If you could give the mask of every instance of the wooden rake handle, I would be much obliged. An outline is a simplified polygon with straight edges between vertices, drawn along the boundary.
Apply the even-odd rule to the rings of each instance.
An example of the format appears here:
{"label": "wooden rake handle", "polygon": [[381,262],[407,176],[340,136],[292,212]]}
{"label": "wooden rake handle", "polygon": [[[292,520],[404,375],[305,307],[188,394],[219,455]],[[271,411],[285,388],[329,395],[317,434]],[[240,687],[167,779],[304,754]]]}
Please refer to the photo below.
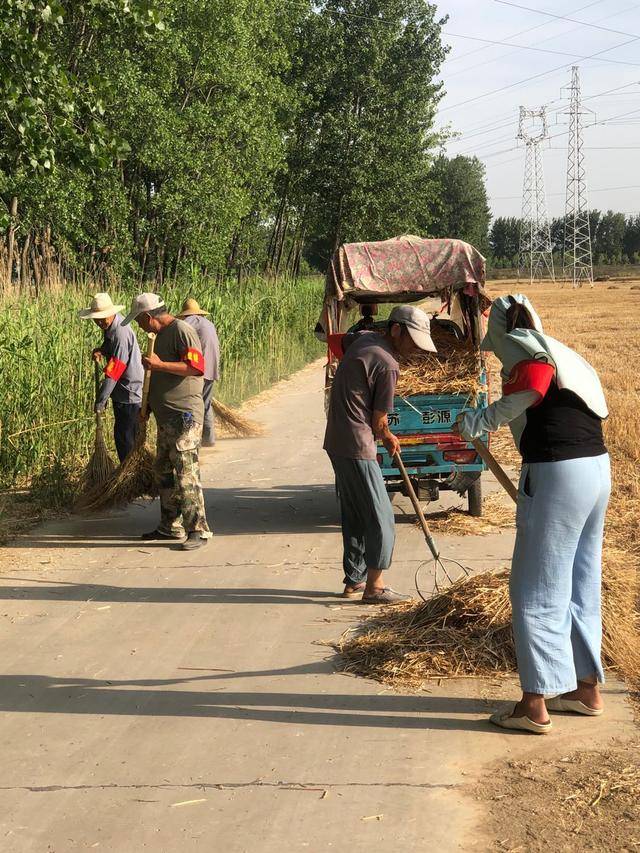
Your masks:
{"label": "wooden rake handle", "polygon": [[515,503],[517,503],[518,493],[516,488],[504,470],[483,442],[476,438],[471,440],[473,447],[502,486]]}
{"label": "wooden rake handle", "polygon": [[[149,391],[151,376],[151,370],[145,370],[143,385],[141,409],[141,414],[144,418],[147,413]],[[146,353],[145,353],[148,358],[152,356],[154,352],[155,340],[155,335],[151,333],[148,333],[148,337]]]}
{"label": "wooden rake handle", "polygon": [[402,476],[406,490],[420,523],[425,539],[434,559],[438,560],[440,556],[438,549],[431,533],[418,499],[399,452],[394,457],[394,461]]}

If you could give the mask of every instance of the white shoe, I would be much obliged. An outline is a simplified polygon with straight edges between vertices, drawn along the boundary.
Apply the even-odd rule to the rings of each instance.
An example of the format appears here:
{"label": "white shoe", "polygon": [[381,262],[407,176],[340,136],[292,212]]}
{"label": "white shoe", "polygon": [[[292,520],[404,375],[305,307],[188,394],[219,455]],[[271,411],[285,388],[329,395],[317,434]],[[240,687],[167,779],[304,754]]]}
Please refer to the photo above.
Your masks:
{"label": "white shoe", "polygon": [[546,734],[550,732],[552,728],[551,720],[544,724],[536,723],[526,716],[518,717],[512,716],[513,710],[509,712],[497,712],[490,716],[490,723],[505,729],[523,731],[535,734]]}
{"label": "white shoe", "polygon": [[545,700],[546,707],[549,711],[574,713],[586,716],[599,716],[603,714],[603,709],[597,709],[591,708],[579,700],[563,698],[562,696],[558,696]]}

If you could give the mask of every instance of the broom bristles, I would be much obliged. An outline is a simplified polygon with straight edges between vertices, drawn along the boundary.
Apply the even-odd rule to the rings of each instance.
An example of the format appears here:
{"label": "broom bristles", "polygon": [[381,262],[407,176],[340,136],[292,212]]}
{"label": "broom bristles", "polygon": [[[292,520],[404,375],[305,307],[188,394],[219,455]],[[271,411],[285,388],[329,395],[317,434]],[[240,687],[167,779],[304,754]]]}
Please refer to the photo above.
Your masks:
{"label": "broom bristles", "polygon": [[77,497],[74,507],[78,509],[83,509],[94,493],[100,491],[114,474],[117,467],[110,454],[106,445],[100,414],[96,416],[96,432],[93,451],[80,479]]}
{"label": "broom bristles", "polygon": [[217,400],[213,398],[211,405],[216,416],[223,426],[234,435],[238,437],[256,437],[264,434],[265,430],[263,425],[245,417],[235,410],[229,407]]}
{"label": "broom bristles", "polygon": [[87,496],[82,508],[90,512],[117,506],[125,505],[142,496],[156,497],[157,493],[153,469],[154,461],[154,456],[146,444],[147,430],[146,422],[142,422],[138,431],[134,447],[121,465],[100,489],[93,489]]}

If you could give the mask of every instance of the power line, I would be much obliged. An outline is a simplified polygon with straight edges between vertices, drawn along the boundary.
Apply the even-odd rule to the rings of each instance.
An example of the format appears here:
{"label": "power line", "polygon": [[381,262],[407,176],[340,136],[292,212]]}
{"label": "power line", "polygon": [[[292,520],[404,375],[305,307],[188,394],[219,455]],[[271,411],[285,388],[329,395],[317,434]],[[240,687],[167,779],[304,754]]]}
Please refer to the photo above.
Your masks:
{"label": "power line", "polygon": [[[640,112],[640,108],[595,121],[585,126],[585,130],[590,127],[610,124],[617,120]],[[490,146],[511,140],[512,136],[505,136],[486,144]],[[476,153],[476,148],[474,146],[455,153],[458,155],[464,155],[468,153]],[[548,139],[553,139],[566,134],[566,132],[559,134],[555,134]],[[618,146],[606,146],[603,148],[614,150]],[[632,147],[635,151],[635,146],[621,146],[621,148]],[[556,150],[550,147],[549,150]],[[639,117],[636,121],[640,121]],[[482,144],[480,149],[482,151]]]}
{"label": "power line", "polygon": [[[527,28],[511,34],[508,38],[515,38],[521,35],[524,35],[549,25],[550,22],[543,22],[541,23]],[[451,63],[459,61],[480,52],[487,50],[487,46],[483,47],[480,47],[467,53],[463,56],[459,57],[453,57],[444,61],[447,63]],[[592,0],[592,2],[573,10],[570,14],[574,14],[589,8],[602,2],[605,0]],[[454,72],[457,74],[463,72]]]}
{"label": "power line", "polygon": [[[514,50],[485,61],[471,65],[457,71],[452,74],[447,73],[447,82],[452,78],[476,69],[509,57],[518,52]],[[594,23],[623,15],[639,7],[640,4],[636,3],[613,14],[609,13],[601,18],[597,19]],[[579,29],[579,25],[559,34],[555,34],[541,40],[536,44],[543,44],[547,42],[563,38]],[[523,32],[528,32],[555,23],[552,21],[547,21]],[[591,3],[586,6],[571,11],[569,14],[581,11],[595,4]],[[467,56],[471,55],[477,51],[471,51]],[[478,48],[480,50],[489,48]]]}
{"label": "power line", "polygon": [[[547,71],[537,74],[516,82],[465,100],[456,104],[445,107],[439,111],[441,113],[485,98],[519,86],[530,81],[544,77],[567,68],[567,64],[563,64]],[[640,40],[640,36],[633,36],[632,38],[618,45],[613,46],[597,52],[584,59],[590,59],[630,43]],[[494,0],[494,2],[502,2],[502,0]]]}
{"label": "power line", "polygon": [[[640,185],[631,185],[633,186],[625,185],[627,186],[607,187],[589,190],[590,194],[594,193],[624,190],[631,190],[640,189]],[[520,199],[521,195],[515,195],[511,196],[503,196],[499,197],[491,196],[490,201],[496,201]],[[547,196],[564,196],[566,192],[555,192],[553,193],[548,193]]]}
{"label": "power line", "polygon": [[[622,31],[602,26],[598,24],[581,21],[567,16],[559,15],[541,10],[525,6],[512,2],[512,0],[494,0],[494,2],[526,11],[544,15],[551,18],[579,24],[588,27],[620,35],[630,36],[629,31]],[[640,39],[640,35],[635,37]]]}
{"label": "power line", "polygon": [[[520,30],[516,33],[512,33],[506,38],[518,38],[518,36],[523,36],[536,30],[549,26],[550,21],[544,21],[540,24],[536,24],[532,27],[527,27],[526,30]],[[479,47],[464,54],[464,56],[455,56],[444,61],[448,63],[458,62],[484,50],[488,50],[489,46]],[[594,0],[585,6],[581,6],[571,12],[572,15],[578,12],[582,12],[585,10],[604,2],[604,0]],[[456,75],[464,73],[467,69],[462,69],[462,71],[455,71]],[[480,63],[481,66],[487,63]],[[473,68],[478,67],[475,64]],[[452,77],[453,75],[448,75]]]}
{"label": "power line", "polygon": [[[587,128],[598,125],[605,125],[610,122],[630,116],[640,112],[640,109],[635,109],[597,120],[586,126]],[[634,82],[622,85],[610,90],[582,99],[584,101],[604,96],[639,83],[640,81],[634,81]],[[479,160],[486,159],[516,150],[519,150],[516,145],[510,148],[496,152],[490,152],[484,155],[477,155]],[[506,136],[494,141],[490,144],[498,144],[501,142],[505,142],[511,138]],[[456,153],[462,155],[476,150],[473,147]],[[567,135],[567,131],[557,134],[548,138],[552,139]],[[556,99],[550,103],[554,103],[562,99]],[[560,150],[550,148],[547,150]]]}
{"label": "power line", "polygon": [[[518,49],[555,55],[573,57],[573,60],[586,60],[592,57],[563,51],[559,51],[524,45],[516,44],[512,42],[493,40],[446,31],[443,31],[443,35],[450,37],[482,42],[492,45],[514,47]],[[640,67],[639,63],[610,59],[605,59],[607,63]]]}

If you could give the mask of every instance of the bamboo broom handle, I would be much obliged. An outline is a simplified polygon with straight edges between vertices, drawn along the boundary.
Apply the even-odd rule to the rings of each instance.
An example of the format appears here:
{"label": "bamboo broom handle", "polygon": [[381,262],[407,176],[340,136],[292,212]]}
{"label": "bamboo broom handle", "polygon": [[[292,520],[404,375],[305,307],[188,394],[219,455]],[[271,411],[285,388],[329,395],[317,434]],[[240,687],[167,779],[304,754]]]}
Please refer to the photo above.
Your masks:
{"label": "bamboo broom handle", "polygon": [[399,453],[394,456],[394,462],[400,471],[408,495],[419,520],[425,539],[434,559],[438,560],[440,555],[427,523],[423,512],[412,484]]}
{"label": "bamboo broom handle", "polygon": [[518,493],[516,488],[504,470],[483,442],[476,438],[471,440],[472,445],[476,451],[514,502],[517,503]]}
{"label": "bamboo broom handle", "polygon": [[[147,412],[148,400],[151,376],[151,371],[147,369],[144,376],[141,409],[141,415],[146,418]],[[150,357],[154,354],[155,339],[155,335],[151,333],[148,333],[148,339],[146,353],[146,357]]]}
{"label": "bamboo broom handle", "polygon": [[[94,360],[94,371],[95,393],[95,398],[96,402],[101,384],[100,376],[101,378],[101,369],[99,363]],[[96,439],[103,434],[102,413],[96,411],[95,415],[96,425]]]}

